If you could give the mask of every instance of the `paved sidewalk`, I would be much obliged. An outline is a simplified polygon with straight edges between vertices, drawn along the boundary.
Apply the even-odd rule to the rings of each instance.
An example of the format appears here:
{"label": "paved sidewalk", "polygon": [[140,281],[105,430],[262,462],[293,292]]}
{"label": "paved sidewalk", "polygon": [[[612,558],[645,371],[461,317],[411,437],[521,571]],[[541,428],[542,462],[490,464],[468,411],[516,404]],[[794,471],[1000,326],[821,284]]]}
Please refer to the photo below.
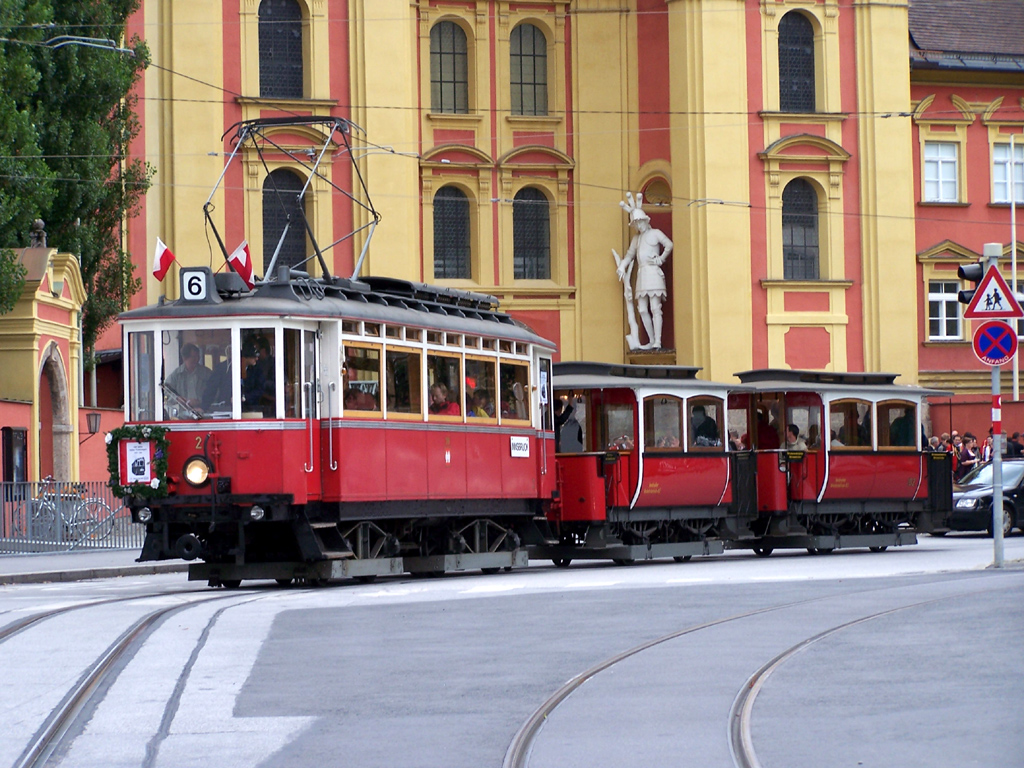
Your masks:
{"label": "paved sidewalk", "polygon": [[140,563],[135,561],[139,554],[138,549],[122,550],[95,550],[76,552],[48,553],[16,555],[0,555],[0,585],[8,584],[75,581],[123,576],[187,571],[188,563],[178,560]]}

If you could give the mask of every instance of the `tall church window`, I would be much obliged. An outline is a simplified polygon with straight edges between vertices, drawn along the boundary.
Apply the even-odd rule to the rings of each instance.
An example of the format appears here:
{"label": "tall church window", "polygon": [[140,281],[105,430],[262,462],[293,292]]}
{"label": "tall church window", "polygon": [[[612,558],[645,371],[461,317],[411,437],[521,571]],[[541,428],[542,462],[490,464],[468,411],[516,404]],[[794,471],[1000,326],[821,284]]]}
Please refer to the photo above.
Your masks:
{"label": "tall church window", "polygon": [[815,83],[814,30],[808,18],[799,12],[790,12],[780,19],[778,31],[780,107],[782,112],[805,113],[815,112]]}
{"label": "tall church window", "polygon": [[787,184],[783,192],[782,202],[783,267],[785,280],[815,280],[819,278],[819,232],[818,199],[814,187],[804,179],[796,179]]}
{"label": "tall church window", "polygon": [[[307,235],[304,221],[305,201],[298,198],[305,182],[299,175],[288,169],[277,169],[269,174],[263,183],[263,267],[265,275],[280,242],[280,248],[276,265],[294,267],[300,265],[307,257]],[[287,224],[287,232],[282,239]]]}
{"label": "tall church window", "polygon": [[550,279],[550,206],[547,198],[538,188],[526,187],[516,194],[513,201],[514,279]]}
{"label": "tall church window", "polygon": [[303,24],[301,7],[296,0],[262,0],[258,8],[259,37],[260,96],[264,98],[299,99],[304,97],[303,46]]}
{"label": "tall church window", "polygon": [[469,201],[465,193],[453,186],[444,186],[438,190],[434,197],[434,279],[471,279],[470,219],[470,210]]}
{"label": "tall church window", "polygon": [[511,111],[513,115],[547,115],[547,40],[542,31],[534,25],[525,22],[514,28],[510,37],[511,103]]}
{"label": "tall church window", "polygon": [[431,88],[431,110],[436,113],[468,113],[469,94],[468,81],[468,50],[466,34],[458,24],[448,21],[442,21],[431,28],[430,66]]}

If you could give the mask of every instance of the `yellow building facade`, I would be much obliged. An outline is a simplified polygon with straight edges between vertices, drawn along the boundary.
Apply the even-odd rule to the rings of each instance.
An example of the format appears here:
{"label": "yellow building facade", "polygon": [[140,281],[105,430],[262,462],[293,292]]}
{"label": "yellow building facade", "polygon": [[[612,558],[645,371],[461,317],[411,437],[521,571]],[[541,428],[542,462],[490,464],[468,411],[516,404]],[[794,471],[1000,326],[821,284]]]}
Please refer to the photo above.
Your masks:
{"label": "yellow building facade", "polygon": [[[372,202],[381,215],[362,272],[469,289],[498,296],[505,309],[559,343],[561,358],[700,365],[704,377],[721,380],[752,367],[888,370],[916,381],[919,329],[916,275],[907,3],[821,0],[233,0],[145,0],[131,27],[148,40],[154,58],[142,88],[144,130],[137,147],[158,172],[142,213],[130,228],[129,245],[142,264],[159,235],[185,265],[224,262],[204,223],[203,206],[224,167],[234,123],[255,118],[311,115],[344,117],[361,128],[355,150]],[[620,204],[628,191],[645,193],[650,220],[676,244],[665,271],[669,283],[663,349],[632,351],[626,346],[627,315],[611,249],[624,253],[632,236]],[[321,139],[320,133],[281,130],[279,157],[266,166],[249,157],[230,170],[209,211],[229,250],[246,238],[259,271],[276,233],[263,208],[270,173],[281,170],[307,178],[296,157]],[[330,243],[367,221],[362,210],[315,178],[302,204],[320,243]],[[301,42],[289,52],[302,75],[275,70],[274,25],[290,28]],[[362,248],[365,231],[328,252],[335,272],[349,274]],[[177,291],[174,270],[161,285],[150,277],[139,304]],[[358,190],[335,157],[331,179]]]}

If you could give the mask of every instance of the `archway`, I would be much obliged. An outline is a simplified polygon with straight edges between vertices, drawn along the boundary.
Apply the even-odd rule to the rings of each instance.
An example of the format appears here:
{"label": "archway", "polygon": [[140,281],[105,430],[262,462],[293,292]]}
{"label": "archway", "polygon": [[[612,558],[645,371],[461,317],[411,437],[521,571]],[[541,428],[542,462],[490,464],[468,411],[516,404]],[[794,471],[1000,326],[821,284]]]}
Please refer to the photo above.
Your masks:
{"label": "archway", "polygon": [[61,481],[71,481],[71,463],[73,430],[69,397],[69,389],[66,370],[56,342],[50,342],[41,359],[38,390],[39,423],[38,464],[40,478],[52,475],[54,479]]}

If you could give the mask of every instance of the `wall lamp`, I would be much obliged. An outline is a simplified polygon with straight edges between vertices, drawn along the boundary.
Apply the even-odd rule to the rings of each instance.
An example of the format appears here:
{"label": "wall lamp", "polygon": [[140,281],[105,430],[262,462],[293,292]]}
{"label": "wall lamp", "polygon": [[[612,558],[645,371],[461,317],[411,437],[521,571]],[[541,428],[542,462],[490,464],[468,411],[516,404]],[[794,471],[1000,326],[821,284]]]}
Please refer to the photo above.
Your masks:
{"label": "wall lamp", "polygon": [[79,445],[81,445],[100,431],[102,414],[98,413],[89,413],[86,415],[89,434],[85,439],[79,441]]}

